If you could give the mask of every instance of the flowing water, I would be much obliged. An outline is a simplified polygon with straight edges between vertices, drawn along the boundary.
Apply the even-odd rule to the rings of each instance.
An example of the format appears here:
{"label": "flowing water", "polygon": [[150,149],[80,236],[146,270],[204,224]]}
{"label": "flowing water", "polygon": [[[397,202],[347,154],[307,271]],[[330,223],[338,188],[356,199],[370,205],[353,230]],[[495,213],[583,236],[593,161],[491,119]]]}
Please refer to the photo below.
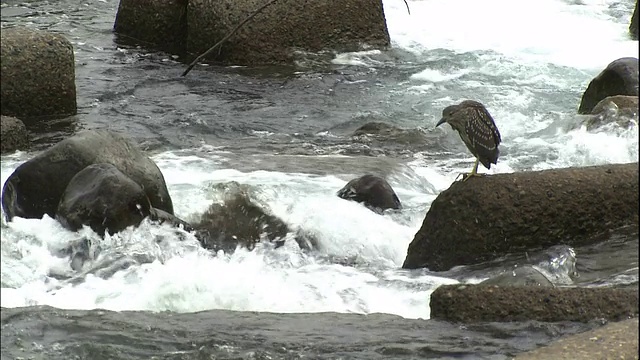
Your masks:
{"label": "flowing water", "polygon": [[[1,289],[3,357],[169,359],[237,358],[500,358],[541,345],[562,334],[576,332],[595,325],[522,323],[460,326],[429,320],[429,295],[438,285],[479,281],[528,260],[523,253],[488,264],[456,268],[446,272],[400,269],[408,246],[434,198],[475,161],[449,126],[434,128],[443,108],[467,98],[483,102],[496,120],[503,139],[499,164],[484,172],[497,173],[639,161],[637,115],[628,129],[613,125],[591,132],[576,125],[581,119],[575,113],[588,82],[615,58],[637,55],[638,43],[628,39],[627,30],[634,3],[630,0],[536,1],[490,0],[409,0],[410,16],[401,0],[383,0],[392,49],[302,57],[295,67],[225,67],[199,64],[186,78],[179,77],[185,66],[176,56],[118,44],[112,30],[118,1],[2,1],[2,27],[22,25],[64,34],[75,47],[78,115],[34,133],[35,150],[1,156],[2,183],[20,163],[76,130],[104,128],[127,134],[148,151],[164,173],[178,217],[193,221],[218,197],[216,184],[233,181],[250,186],[252,199],[285,221],[292,231],[308,233],[318,240],[318,250],[304,252],[294,240],[279,248],[265,242],[252,251],[213,254],[200,248],[193,235],[150,223],[101,239],[87,229],[72,234],[50,218],[2,220]],[[586,248],[551,250],[550,260],[538,264],[557,284],[599,286],[612,284],[638,286],[638,233],[621,231],[605,244]],[[334,194],[349,180],[369,172],[386,177],[403,203],[403,210],[379,215],[360,205],[337,198]],[[100,254],[77,272],[58,250],[84,235],[102,244]],[[407,130],[392,138],[350,135],[367,122],[384,122]],[[553,259],[571,257],[574,250],[578,277]]]}

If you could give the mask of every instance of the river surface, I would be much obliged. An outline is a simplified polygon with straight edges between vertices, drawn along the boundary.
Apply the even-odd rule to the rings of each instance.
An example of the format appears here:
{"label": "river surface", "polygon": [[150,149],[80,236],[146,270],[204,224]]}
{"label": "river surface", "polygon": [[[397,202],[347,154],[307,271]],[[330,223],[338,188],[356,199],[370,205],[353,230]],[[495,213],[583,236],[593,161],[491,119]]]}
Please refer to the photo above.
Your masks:
{"label": "river surface", "polygon": [[[392,49],[302,57],[296,66],[251,68],[198,65],[185,77],[180,77],[186,66],[177,56],[121,44],[112,32],[118,1],[1,1],[1,27],[24,26],[65,34],[75,49],[78,116],[50,123],[31,134],[35,144],[31,151],[1,156],[1,176],[3,184],[15,168],[41,150],[80,129],[108,129],[131,136],[152,157],[164,173],[177,215],[191,222],[219,197],[219,184],[234,181],[249,186],[252,200],[282,219],[294,231],[302,231],[318,240],[318,250],[305,251],[293,240],[278,249],[266,242],[253,249],[214,254],[202,249],[192,235],[149,223],[100,239],[88,229],[70,233],[50,218],[2,220],[1,253],[2,358],[67,359],[127,359],[470,358],[498,359],[545,344],[563,334],[586,330],[599,324],[547,324],[535,322],[465,326],[430,320],[429,296],[438,285],[464,282],[475,283],[528,261],[537,254],[518,254],[487,264],[455,268],[446,272],[400,269],[408,247],[432,201],[462,172],[469,171],[475,161],[450,126],[434,127],[444,107],[468,98],[483,102],[494,116],[503,138],[499,163],[483,173],[500,173],[639,161],[637,115],[628,129],[613,124],[592,132],[578,126],[577,107],[587,83],[614,59],[637,55],[638,42],[629,40],[627,30],[634,3],[630,0],[519,0],[409,0],[410,16],[402,0],[383,0]],[[575,257],[577,271],[538,264],[557,285],[638,285],[638,230],[617,232],[608,242],[592,247],[552,250],[559,258]],[[341,200],[334,195],[349,179],[368,173],[386,177],[403,203],[403,210],[379,215],[358,204]],[[57,250],[82,236],[97,240],[103,251],[76,272]],[[356,129],[369,122],[383,122],[406,130],[394,137],[351,136]]]}

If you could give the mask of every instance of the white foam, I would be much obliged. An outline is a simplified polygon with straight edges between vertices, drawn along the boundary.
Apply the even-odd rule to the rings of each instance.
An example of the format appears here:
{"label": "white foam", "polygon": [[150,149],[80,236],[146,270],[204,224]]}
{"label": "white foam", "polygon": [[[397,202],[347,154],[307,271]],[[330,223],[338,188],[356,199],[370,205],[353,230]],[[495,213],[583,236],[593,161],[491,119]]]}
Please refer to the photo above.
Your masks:
{"label": "white foam", "polygon": [[449,49],[460,53],[481,50],[490,50],[522,61],[550,63],[584,69],[601,69],[614,59],[627,56],[637,57],[637,43],[628,39],[628,22],[620,22],[605,13],[612,1],[583,1],[584,5],[573,5],[563,0],[542,0],[531,3],[507,0],[488,0],[484,1],[458,0],[409,1],[411,15],[407,14],[403,1],[387,0],[383,2],[389,31],[393,46],[418,54],[434,49]]}

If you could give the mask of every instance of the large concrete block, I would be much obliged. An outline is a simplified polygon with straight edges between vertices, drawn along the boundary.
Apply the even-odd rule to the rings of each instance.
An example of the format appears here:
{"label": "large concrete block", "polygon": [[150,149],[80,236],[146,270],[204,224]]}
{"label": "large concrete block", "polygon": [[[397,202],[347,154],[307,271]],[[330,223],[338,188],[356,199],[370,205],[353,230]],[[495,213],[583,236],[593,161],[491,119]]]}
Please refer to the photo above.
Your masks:
{"label": "large concrete block", "polygon": [[21,27],[2,29],[1,36],[1,53],[0,57],[1,67],[1,114],[17,117],[23,120],[28,126],[32,120],[42,118],[58,118],[76,114],[75,66],[73,48],[70,42],[61,35]]}
{"label": "large concrete block", "polygon": [[[295,49],[314,52],[326,49],[340,51],[351,51],[360,49],[364,44],[376,47],[384,47],[389,45],[389,37],[381,0],[281,0],[268,7],[241,28],[218,51],[214,51],[208,58],[223,62],[249,65],[256,64],[290,63],[294,58]],[[254,11],[264,4],[265,0],[190,0],[188,6],[188,36],[187,49],[190,53],[199,54],[205,51],[222,38]]]}

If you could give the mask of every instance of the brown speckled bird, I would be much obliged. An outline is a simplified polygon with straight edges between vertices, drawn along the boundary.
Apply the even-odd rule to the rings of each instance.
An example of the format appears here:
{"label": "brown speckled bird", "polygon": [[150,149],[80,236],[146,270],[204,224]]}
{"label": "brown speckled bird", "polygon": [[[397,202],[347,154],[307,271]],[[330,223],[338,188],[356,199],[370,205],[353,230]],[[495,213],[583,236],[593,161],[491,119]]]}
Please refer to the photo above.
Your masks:
{"label": "brown speckled bird", "polygon": [[473,170],[463,178],[463,182],[472,176],[479,176],[477,170],[480,162],[489,170],[492,163],[496,165],[499,154],[498,146],[501,141],[501,136],[493,119],[483,104],[472,100],[465,100],[458,104],[449,106],[444,109],[442,114],[442,118],[436,125],[436,127],[446,122],[455,130],[459,133],[460,137],[471,152],[476,157],[476,161]]}

